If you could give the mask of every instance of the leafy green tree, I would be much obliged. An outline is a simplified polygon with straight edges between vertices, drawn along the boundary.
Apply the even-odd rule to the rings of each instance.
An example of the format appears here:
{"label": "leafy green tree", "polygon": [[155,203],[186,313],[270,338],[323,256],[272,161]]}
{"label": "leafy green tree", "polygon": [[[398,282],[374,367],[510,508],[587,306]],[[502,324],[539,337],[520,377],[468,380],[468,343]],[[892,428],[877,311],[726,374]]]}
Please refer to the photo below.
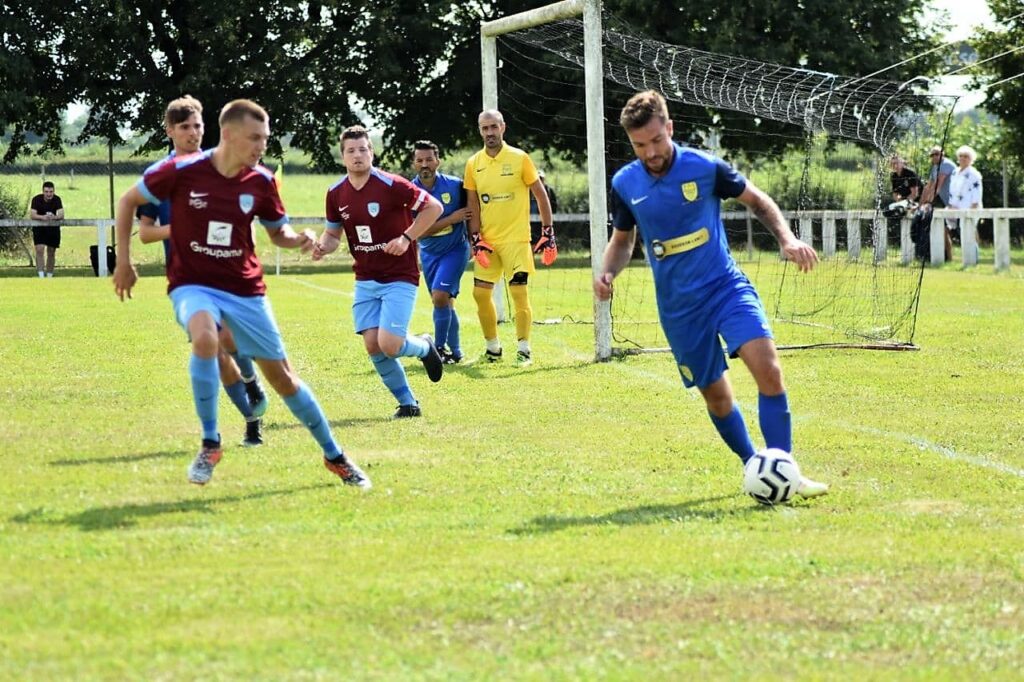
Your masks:
{"label": "leafy green tree", "polygon": [[[1015,159],[1019,165],[1024,165],[1024,75],[1024,52],[1014,52],[984,63],[977,68],[987,76],[979,85],[985,82],[994,83],[1017,76],[1017,78],[988,88],[983,106],[988,111],[1000,117],[1005,127],[1004,152]],[[1024,44],[1024,18],[1020,15],[1024,9],[1019,0],[989,0],[989,6],[999,28],[991,30],[980,30],[974,43],[980,60],[992,58]]]}

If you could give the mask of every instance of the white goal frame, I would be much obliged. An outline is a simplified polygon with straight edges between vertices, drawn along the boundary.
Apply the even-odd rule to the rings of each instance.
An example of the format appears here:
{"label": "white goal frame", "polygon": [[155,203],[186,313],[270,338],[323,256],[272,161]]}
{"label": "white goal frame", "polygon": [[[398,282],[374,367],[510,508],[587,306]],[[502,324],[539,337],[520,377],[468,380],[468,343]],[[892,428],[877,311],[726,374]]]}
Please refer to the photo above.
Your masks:
{"label": "white goal frame", "polygon": [[[601,0],[565,0],[481,24],[481,49],[482,109],[499,109],[498,92],[497,36],[551,22],[582,15],[584,34],[585,105],[587,136],[591,267],[594,278],[601,274],[604,253],[608,240],[607,232],[608,224],[605,164],[604,101]],[[612,352],[611,313],[610,301],[601,301],[594,297],[594,325],[595,359],[601,362],[610,359]]]}

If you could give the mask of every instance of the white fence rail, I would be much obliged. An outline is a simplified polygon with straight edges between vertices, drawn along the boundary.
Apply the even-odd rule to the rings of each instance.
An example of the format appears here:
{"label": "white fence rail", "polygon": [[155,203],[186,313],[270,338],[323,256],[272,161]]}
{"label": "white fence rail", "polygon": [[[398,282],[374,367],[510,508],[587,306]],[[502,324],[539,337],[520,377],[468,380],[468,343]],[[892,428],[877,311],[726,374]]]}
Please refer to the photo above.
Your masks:
{"label": "white fence rail", "polygon": [[[814,226],[816,221],[821,224],[820,251],[825,258],[834,257],[837,252],[837,223],[845,222],[847,257],[854,260],[861,258],[861,236],[864,223],[869,223],[872,234],[876,236],[872,257],[877,262],[885,260],[888,248],[887,218],[872,210],[837,211],[811,210],[807,211],[782,211],[798,236],[810,243],[815,241]],[[931,226],[930,239],[931,265],[943,265],[944,259],[945,219],[961,219],[962,263],[964,267],[978,266],[979,258],[974,229],[978,221],[984,219],[992,220],[995,252],[993,265],[996,271],[1007,270],[1011,264],[1009,219],[1024,219],[1024,208],[987,208],[970,210],[950,209],[935,209]],[[53,223],[19,219],[15,220],[0,220],[0,229],[49,224],[59,224],[65,227],[96,227],[98,254],[104,254],[114,222],[110,219],[68,219]],[[910,232],[911,220],[909,216],[901,220],[900,241],[900,262],[908,266],[914,260],[914,247]],[[726,220],[746,220],[748,225],[748,249],[753,249],[752,233],[754,220],[748,211],[723,212],[722,218]],[[291,219],[292,226],[323,226],[324,220],[319,217],[296,217]],[[587,222],[590,214],[567,214],[554,215],[556,225],[561,221]],[[98,257],[98,275],[109,275],[105,257]],[[275,271],[280,274],[280,250],[278,250]]]}

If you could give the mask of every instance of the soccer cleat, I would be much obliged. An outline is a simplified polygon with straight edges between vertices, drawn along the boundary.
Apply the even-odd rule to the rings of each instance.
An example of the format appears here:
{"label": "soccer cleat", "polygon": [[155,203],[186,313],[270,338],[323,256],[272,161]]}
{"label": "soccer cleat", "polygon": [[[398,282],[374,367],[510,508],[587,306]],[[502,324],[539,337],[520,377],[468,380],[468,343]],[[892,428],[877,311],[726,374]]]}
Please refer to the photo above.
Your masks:
{"label": "soccer cleat", "polygon": [[199,485],[204,485],[209,482],[212,477],[213,470],[222,457],[222,450],[219,442],[204,439],[202,447],[190,466],[188,470],[188,478],[189,482]]}
{"label": "soccer cleat", "polygon": [[327,469],[341,478],[346,485],[350,485],[365,490],[372,488],[372,484],[370,480],[363,471],[343,454],[334,459],[330,459],[324,458],[324,464]]}
{"label": "soccer cleat", "polygon": [[456,353],[445,347],[439,350],[443,363],[447,365],[451,365],[458,364],[463,358],[462,352]]}
{"label": "soccer cleat", "polygon": [[261,431],[261,420],[258,418],[246,422],[246,434],[244,440],[240,443],[244,447],[258,447],[264,444]]}
{"label": "soccer cleat", "polygon": [[397,419],[419,417],[422,415],[420,406],[417,404],[411,404],[409,405],[399,405],[392,417],[393,419]]}
{"label": "soccer cleat", "polygon": [[532,364],[531,352],[529,351],[518,350],[516,358],[516,364],[521,367],[528,366]]}
{"label": "soccer cleat", "polygon": [[268,406],[268,399],[261,387],[258,378],[254,377],[251,381],[243,381],[247,396],[254,416],[261,417],[265,414]]}
{"label": "soccer cleat", "polygon": [[797,494],[805,498],[813,498],[823,496],[827,494],[829,490],[829,486],[824,483],[817,482],[802,476],[800,482],[796,490]]}
{"label": "soccer cleat", "polygon": [[430,334],[423,334],[419,337],[429,344],[429,350],[426,356],[420,358],[425,368],[427,374],[430,380],[435,383],[440,381],[443,375],[444,363],[440,354]]}
{"label": "soccer cleat", "polygon": [[502,361],[502,351],[500,348],[498,351],[494,352],[490,350],[485,350],[484,356],[483,356],[486,361],[490,363],[496,363]]}

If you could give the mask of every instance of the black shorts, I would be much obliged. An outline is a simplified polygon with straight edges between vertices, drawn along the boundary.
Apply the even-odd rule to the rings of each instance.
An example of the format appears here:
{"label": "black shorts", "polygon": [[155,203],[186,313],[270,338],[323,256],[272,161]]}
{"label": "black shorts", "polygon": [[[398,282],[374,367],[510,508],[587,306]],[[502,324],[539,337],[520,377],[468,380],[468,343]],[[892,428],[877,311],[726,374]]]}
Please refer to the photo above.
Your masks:
{"label": "black shorts", "polygon": [[43,245],[54,248],[59,248],[61,240],[60,226],[33,226],[33,241],[34,245]]}

